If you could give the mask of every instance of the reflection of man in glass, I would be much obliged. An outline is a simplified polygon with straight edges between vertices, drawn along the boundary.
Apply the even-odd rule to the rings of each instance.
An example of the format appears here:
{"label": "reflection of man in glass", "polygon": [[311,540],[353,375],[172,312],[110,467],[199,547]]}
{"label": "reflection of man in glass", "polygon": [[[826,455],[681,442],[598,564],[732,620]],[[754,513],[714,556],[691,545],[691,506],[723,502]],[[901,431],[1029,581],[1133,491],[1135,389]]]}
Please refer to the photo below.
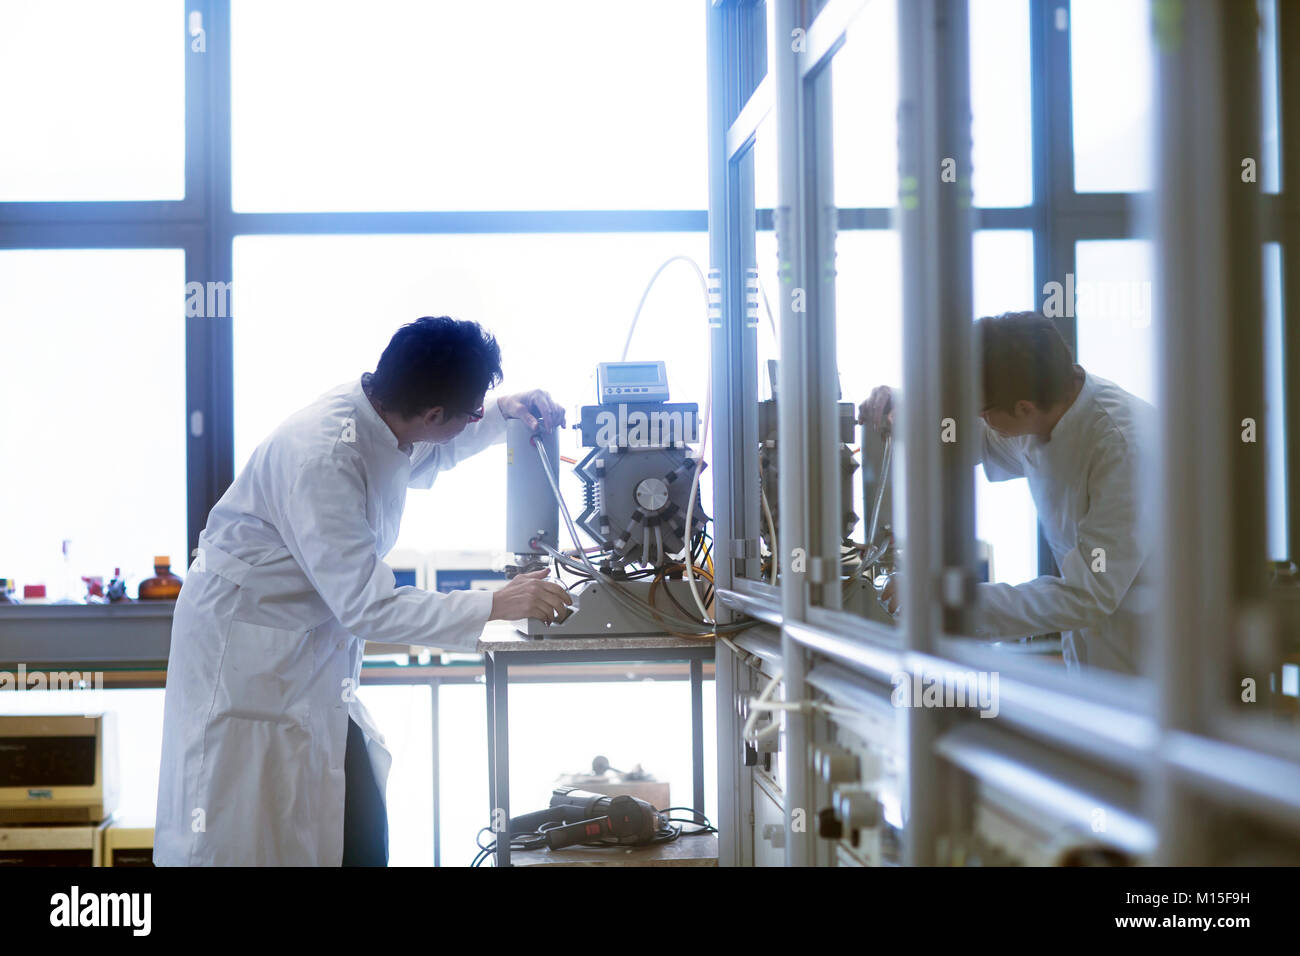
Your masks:
{"label": "reflection of man in glass", "polygon": [[[990,481],[1027,478],[1041,527],[1060,571],[1019,585],[979,584],[976,637],[1013,638],[1060,631],[1067,667],[1091,666],[1136,673],[1141,665],[1139,633],[1149,591],[1144,568],[1148,548],[1139,493],[1139,459],[1145,448],[1144,438],[1154,434],[1154,409],[1146,402],[1074,364],[1065,341],[1050,320],[1028,311],[980,319],[975,325],[983,362],[983,399],[976,454]],[[859,418],[887,434],[893,423],[893,403],[889,387],[878,387],[861,406]],[[885,596],[896,603],[896,592]]]}

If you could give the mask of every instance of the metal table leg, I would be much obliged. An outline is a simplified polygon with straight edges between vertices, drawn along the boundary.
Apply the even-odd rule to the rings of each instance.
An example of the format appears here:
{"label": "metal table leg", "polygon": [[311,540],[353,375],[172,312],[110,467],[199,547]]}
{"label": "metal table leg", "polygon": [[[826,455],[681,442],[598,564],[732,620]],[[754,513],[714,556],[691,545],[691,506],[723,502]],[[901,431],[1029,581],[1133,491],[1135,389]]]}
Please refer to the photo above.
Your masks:
{"label": "metal table leg", "polygon": [[432,783],[433,825],[433,863],[436,868],[441,865],[440,854],[440,761],[439,698],[440,680],[434,677],[430,682],[431,697]]}
{"label": "metal table leg", "polygon": [[495,756],[494,747],[495,743],[493,682],[494,670],[493,654],[486,652],[483,656],[485,672],[485,694],[487,713],[488,770],[489,784],[489,826],[493,826],[495,822],[494,810],[496,806],[495,791]]}
{"label": "metal table leg", "polygon": [[691,658],[690,663],[693,784],[693,805],[696,823],[704,822],[704,802],[703,708],[702,701],[702,661],[698,658]]}
{"label": "metal table leg", "polygon": [[508,732],[508,664],[504,658],[494,662],[492,675],[493,725],[494,742],[492,760],[494,779],[494,821],[500,820],[502,829],[497,833],[497,867],[510,867],[509,753]]}

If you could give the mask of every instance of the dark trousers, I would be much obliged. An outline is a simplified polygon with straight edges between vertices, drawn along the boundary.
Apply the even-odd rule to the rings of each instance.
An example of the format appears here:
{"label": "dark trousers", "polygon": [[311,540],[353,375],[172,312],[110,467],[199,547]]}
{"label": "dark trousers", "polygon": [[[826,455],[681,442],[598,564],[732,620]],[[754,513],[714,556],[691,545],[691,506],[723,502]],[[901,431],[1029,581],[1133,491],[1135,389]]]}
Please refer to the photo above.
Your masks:
{"label": "dark trousers", "polygon": [[356,722],[349,718],[349,724],[345,758],[345,801],[343,866],[388,866],[388,832],[386,807],[375,778],[365,744],[364,734]]}

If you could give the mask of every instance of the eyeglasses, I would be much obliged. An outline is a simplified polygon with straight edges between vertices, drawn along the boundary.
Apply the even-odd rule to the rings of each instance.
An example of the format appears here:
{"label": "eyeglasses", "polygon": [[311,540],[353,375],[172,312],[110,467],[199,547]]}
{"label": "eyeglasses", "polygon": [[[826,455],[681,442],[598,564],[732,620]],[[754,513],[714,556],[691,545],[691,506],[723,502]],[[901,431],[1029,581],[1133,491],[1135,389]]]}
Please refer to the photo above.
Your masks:
{"label": "eyeglasses", "polygon": [[463,413],[467,416],[469,422],[472,423],[482,420],[485,414],[484,406],[480,406],[476,411]]}

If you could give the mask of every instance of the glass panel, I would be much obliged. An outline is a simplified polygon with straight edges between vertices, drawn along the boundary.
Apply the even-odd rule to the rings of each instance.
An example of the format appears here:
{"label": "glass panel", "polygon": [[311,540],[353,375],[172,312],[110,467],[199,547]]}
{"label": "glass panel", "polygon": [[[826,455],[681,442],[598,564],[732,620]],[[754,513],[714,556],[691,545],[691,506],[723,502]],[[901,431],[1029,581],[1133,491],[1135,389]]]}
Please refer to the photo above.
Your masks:
{"label": "glass panel", "polygon": [[1031,102],[1029,5],[1027,0],[972,0],[970,7],[973,197],[976,206],[1003,207],[1030,205],[1032,198]]}
{"label": "glass panel", "polygon": [[[895,505],[893,449],[874,430],[857,424],[861,407],[877,387],[888,387],[897,395],[902,383],[902,285],[900,237],[895,229],[841,229],[835,237],[834,313],[838,378],[838,432],[827,471],[839,475],[837,504],[844,521],[837,526],[841,534],[839,607],[882,624],[894,624],[879,598],[896,567],[893,536],[902,496]],[[898,104],[896,0],[868,4],[849,28],[846,41],[817,82],[821,91],[828,85],[832,104],[833,194],[837,207],[895,207],[898,194],[897,110]]]}
{"label": "glass panel", "polygon": [[1260,19],[1261,97],[1262,155],[1258,177],[1264,192],[1275,193],[1280,190],[1280,156],[1278,84],[1278,43],[1276,17],[1276,0],[1256,0]]}
{"label": "glass panel", "polygon": [[[153,555],[167,554],[182,577],[187,566],[184,252],[165,250],[112,250],[0,251],[0,316],[4,317],[5,343],[0,352],[0,407],[6,409],[0,476],[0,576],[17,578],[18,586],[44,583],[50,598],[85,597],[82,575],[108,578],[121,566],[133,597],[139,580],[152,576]],[[71,541],[68,561],[62,555],[63,540]]]}
{"label": "glass panel", "polygon": [[832,118],[834,138],[833,155],[835,171],[834,202],[841,208],[870,207],[891,207],[896,204],[898,192],[897,116],[898,100],[898,77],[897,0],[872,0],[851,24],[846,40],[832,61]]}
{"label": "glass panel", "polygon": [[[901,252],[899,234],[892,230],[845,230],[837,236],[836,303],[836,330],[841,399],[858,408],[878,385],[898,390],[902,383],[902,349]],[[851,445],[857,449],[855,456],[858,466],[850,485],[853,496],[852,506],[857,519],[848,536],[864,544],[878,487],[872,479],[868,490],[863,487],[861,428],[856,428]],[[868,461],[865,467],[874,475],[880,463]],[[892,526],[893,516],[886,513],[879,521]]]}
{"label": "glass panel", "polygon": [[1070,4],[1071,58],[1073,77],[1073,126],[1076,191],[1083,192],[1148,191],[1152,186],[1153,116],[1152,48],[1149,4],[1132,0],[1089,0]]}
{"label": "glass panel", "polygon": [[779,359],[782,297],[789,294],[788,287],[781,283],[777,240],[774,230],[761,228],[763,218],[771,225],[773,208],[777,201],[776,123],[774,110],[760,123],[750,153],[741,159],[742,167],[751,170],[754,178],[755,205],[760,217],[755,238],[754,260],[758,290],[756,339],[759,447],[757,465],[759,472],[761,558],[759,578],[768,583],[778,582],[779,565],[772,557],[774,531],[779,529],[778,473],[776,469],[777,449],[768,443],[776,440],[777,414],[774,400]]}
{"label": "glass panel", "polygon": [[0,143],[0,201],[68,201],[175,200],[184,198],[185,58],[188,42],[182,31],[187,13],[179,0],[138,0],[127,5],[88,0],[10,0],[0,7]]}
{"label": "glass panel", "polygon": [[1281,246],[1276,243],[1265,243],[1263,250],[1265,326],[1265,399],[1266,443],[1268,462],[1268,538],[1270,559],[1279,561],[1291,558],[1287,540],[1287,498],[1284,346],[1281,262]]}
{"label": "glass panel", "polygon": [[[372,369],[396,328],[422,315],[447,315],[479,321],[500,339],[506,380],[499,393],[541,387],[553,393],[576,423],[578,406],[595,403],[597,362],[619,360],[641,292],[657,268],[672,255],[683,254],[707,263],[707,236],[703,233],[380,236],[245,236],[235,239],[234,270],[241,297],[234,329],[235,464],[242,468],[255,446],[287,416],[329,388]],[[504,549],[505,464],[499,446],[474,457],[440,477],[432,490],[410,492],[397,549]],[[646,302],[628,355],[629,360],[665,360],[672,402],[696,402],[703,414],[709,350],[704,299],[696,276],[686,264],[677,263],[664,270]],[[581,512],[582,484],[567,466],[560,477],[572,513]],[[580,458],[585,454],[575,429],[560,434],[560,455]],[[701,476],[702,501],[712,503],[711,468]],[[557,334],[556,329],[582,330],[580,334]]]}
{"label": "glass panel", "polygon": [[302,0],[273,3],[238,1],[232,5],[233,195],[237,210],[351,210],[703,209],[707,204],[705,8],[694,0],[661,0],[650,17],[641,6],[592,0],[569,0],[561,7],[524,0],[492,3],[432,4],[415,0],[385,0],[366,4],[363,17],[353,4]]}
{"label": "glass panel", "polygon": [[[1077,324],[1077,360],[1089,372],[1110,380],[1149,403],[1155,403],[1155,345],[1152,321],[1154,265],[1152,243],[1146,240],[1101,240],[1077,242],[1073,306]],[[1068,305],[1071,290],[1064,289]]]}
{"label": "glass panel", "polygon": [[[990,581],[1016,584],[1038,577],[1037,514],[1026,480],[1022,478],[990,483],[982,466],[976,466],[976,536],[989,550],[979,557],[988,562]],[[1034,309],[1033,236],[1029,230],[981,230],[973,235],[973,295],[976,317]]]}

